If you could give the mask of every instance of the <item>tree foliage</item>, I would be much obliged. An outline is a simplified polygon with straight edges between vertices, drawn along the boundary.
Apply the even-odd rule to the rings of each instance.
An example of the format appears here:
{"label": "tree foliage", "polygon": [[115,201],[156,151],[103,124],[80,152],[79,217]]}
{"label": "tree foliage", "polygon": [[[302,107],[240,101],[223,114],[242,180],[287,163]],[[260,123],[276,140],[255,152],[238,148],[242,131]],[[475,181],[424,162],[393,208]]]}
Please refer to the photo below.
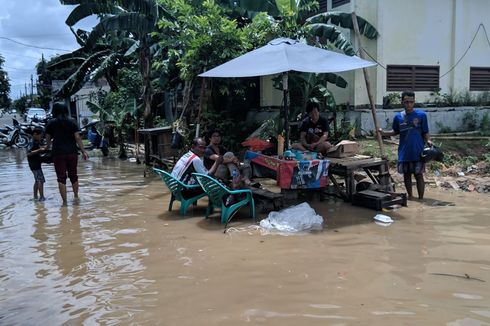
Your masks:
{"label": "tree foliage", "polygon": [[11,104],[11,101],[9,96],[10,90],[10,84],[8,76],[8,74],[2,67],[4,63],[4,59],[0,54],[0,108],[9,108]]}

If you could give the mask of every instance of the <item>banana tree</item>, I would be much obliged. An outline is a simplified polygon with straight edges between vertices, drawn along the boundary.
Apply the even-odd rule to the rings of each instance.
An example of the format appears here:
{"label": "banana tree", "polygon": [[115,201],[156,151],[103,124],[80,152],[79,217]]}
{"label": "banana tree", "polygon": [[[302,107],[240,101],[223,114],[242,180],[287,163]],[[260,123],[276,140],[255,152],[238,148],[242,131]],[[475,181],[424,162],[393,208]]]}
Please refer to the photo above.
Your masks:
{"label": "banana tree", "polygon": [[[167,15],[166,9],[158,6],[155,0],[59,0],[64,5],[77,5],[66,20],[66,24],[73,30],[73,26],[82,19],[92,15],[99,15],[100,21],[85,38],[81,33],[73,33],[78,35],[77,40],[81,43],[84,50],[93,54],[87,60],[94,64],[87,62],[85,66],[82,65],[76,80],[68,81],[66,83],[75,83],[81,80],[81,76],[92,73],[92,68],[95,64],[110,63],[107,61],[116,57],[102,57],[108,53],[90,52],[105,44],[113,33],[126,33],[126,46],[120,46],[118,54],[129,55],[137,51],[139,68],[143,83],[142,94],[145,109],[144,110],[145,126],[150,128],[153,124],[151,106],[153,95],[151,83],[151,48],[153,44],[152,33],[157,31],[156,23],[159,17]],[[75,89],[72,85],[71,92]]]}

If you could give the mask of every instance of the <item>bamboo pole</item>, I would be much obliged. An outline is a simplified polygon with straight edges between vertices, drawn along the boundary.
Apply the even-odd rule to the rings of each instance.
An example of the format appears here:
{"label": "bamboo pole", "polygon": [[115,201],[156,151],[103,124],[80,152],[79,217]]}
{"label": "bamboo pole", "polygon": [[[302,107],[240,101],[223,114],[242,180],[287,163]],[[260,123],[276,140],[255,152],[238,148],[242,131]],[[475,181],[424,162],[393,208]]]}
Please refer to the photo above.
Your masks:
{"label": "bamboo pole", "polygon": [[[377,136],[377,140],[380,148],[380,154],[383,159],[386,159],[386,155],[385,155],[383,143],[381,134],[378,132],[379,126],[377,119],[376,113],[376,109],[373,97],[371,91],[370,81],[368,75],[367,68],[363,68],[363,73],[365,81],[372,114],[375,127],[375,131]],[[364,58],[363,50],[361,44],[361,37],[357,20],[356,12],[352,12],[351,14],[354,30],[356,34],[357,46],[359,50],[359,55],[363,60]]]}

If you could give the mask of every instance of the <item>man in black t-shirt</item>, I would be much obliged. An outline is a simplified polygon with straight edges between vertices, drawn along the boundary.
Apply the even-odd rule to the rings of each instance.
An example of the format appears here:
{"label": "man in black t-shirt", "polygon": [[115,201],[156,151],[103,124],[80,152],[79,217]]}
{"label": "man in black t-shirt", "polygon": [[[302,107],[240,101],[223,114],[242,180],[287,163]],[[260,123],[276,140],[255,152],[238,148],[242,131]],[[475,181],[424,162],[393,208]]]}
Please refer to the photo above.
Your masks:
{"label": "man in black t-shirt", "polygon": [[301,123],[300,128],[300,143],[293,143],[291,147],[294,149],[304,151],[315,151],[325,155],[332,146],[327,140],[329,132],[328,120],[320,116],[318,103],[309,102],[306,108],[308,115]]}

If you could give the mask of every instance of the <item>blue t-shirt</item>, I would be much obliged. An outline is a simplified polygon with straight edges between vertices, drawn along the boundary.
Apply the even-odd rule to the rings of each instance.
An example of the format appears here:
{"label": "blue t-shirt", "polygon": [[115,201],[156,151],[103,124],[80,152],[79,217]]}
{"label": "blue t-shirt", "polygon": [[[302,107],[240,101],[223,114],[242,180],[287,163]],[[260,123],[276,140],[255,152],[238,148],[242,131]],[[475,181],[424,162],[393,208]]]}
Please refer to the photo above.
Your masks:
{"label": "blue t-shirt", "polygon": [[392,127],[395,132],[400,135],[400,140],[398,150],[398,162],[407,162],[420,161],[420,157],[424,147],[424,140],[423,135],[429,132],[428,127],[427,117],[425,112],[419,109],[414,109],[410,114],[406,114],[405,110],[397,114],[394,119]]}

